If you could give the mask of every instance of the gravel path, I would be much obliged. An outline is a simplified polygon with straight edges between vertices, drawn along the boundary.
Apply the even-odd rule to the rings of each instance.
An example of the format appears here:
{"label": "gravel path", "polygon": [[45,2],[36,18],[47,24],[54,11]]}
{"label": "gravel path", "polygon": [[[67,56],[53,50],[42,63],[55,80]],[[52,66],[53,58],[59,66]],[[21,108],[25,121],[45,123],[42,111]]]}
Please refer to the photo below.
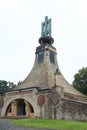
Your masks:
{"label": "gravel path", "polygon": [[[53,129],[45,129],[33,128],[29,128],[17,126],[11,124],[10,121],[11,120],[5,119],[0,119],[0,130],[55,130]],[[57,129],[56,128],[56,130],[57,130]]]}

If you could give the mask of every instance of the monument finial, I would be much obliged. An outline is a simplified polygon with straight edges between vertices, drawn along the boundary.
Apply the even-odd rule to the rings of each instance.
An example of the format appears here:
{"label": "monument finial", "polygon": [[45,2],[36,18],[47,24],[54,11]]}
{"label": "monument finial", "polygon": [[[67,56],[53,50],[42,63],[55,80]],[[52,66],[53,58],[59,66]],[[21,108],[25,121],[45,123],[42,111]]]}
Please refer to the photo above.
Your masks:
{"label": "monument finial", "polygon": [[42,31],[41,29],[41,36],[51,36],[51,19],[48,19],[48,16],[45,16],[45,20],[46,21],[42,22],[41,27]]}
{"label": "monument finial", "polygon": [[45,15],[45,21],[41,23],[41,37],[39,38],[39,42],[42,46],[42,44],[47,44],[47,43],[51,45],[53,45],[51,44],[55,41],[54,40],[51,36],[51,17],[49,20],[47,15],[46,17]]}

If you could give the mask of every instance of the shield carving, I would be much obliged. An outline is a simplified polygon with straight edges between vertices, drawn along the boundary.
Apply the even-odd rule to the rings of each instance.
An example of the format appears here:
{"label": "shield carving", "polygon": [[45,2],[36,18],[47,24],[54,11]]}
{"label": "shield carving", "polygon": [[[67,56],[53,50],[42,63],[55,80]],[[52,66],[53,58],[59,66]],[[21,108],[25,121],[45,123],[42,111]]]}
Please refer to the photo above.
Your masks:
{"label": "shield carving", "polygon": [[38,104],[39,106],[43,106],[43,105],[45,101],[45,96],[43,95],[39,95],[38,100]]}
{"label": "shield carving", "polygon": [[56,106],[59,102],[59,98],[57,93],[55,92],[51,94],[50,101],[52,105]]}

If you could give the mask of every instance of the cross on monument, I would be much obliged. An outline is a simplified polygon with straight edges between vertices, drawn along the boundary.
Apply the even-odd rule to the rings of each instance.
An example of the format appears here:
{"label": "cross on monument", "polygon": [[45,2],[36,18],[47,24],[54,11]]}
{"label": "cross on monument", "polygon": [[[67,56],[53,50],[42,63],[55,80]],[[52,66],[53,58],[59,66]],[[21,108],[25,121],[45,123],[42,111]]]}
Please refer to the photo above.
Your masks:
{"label": "cross on monument", "polygon": [[48,19],[48,15],[47,17],[46,15],[45,20],[41,25],[42,31],[41,29],[41,34],[42,38],[44,36],[51,36],[51,19]]}

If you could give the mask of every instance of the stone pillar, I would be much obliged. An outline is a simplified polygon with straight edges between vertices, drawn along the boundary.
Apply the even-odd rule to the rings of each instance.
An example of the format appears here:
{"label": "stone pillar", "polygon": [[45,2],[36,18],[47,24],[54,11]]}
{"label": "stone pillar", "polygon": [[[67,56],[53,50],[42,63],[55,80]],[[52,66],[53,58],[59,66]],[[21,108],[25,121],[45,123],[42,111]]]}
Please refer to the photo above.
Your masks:
{"label": "stone pillar", "polygon": [[17,116],[17,102],[15,101],[13,101],[11,105],[12,115],[13,116]]}
{"label": "stone pillar", "polygon": [[25,105],[26,117],[29,117],[31,112],[31,108],[29,103],[27,101],[23,101],[25,102]]}

